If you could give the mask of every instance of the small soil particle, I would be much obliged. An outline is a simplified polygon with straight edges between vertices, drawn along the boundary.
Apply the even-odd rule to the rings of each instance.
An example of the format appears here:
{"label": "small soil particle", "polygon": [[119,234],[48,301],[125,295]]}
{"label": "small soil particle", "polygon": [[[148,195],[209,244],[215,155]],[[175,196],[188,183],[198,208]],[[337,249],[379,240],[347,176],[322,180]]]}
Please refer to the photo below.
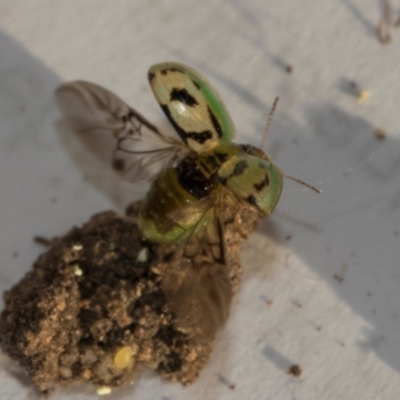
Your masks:
{"label": "small soil particle", "polygon": [[302,368],[298,365],[293,365],[288,368],[287,373],[296,377],[300,377],[302,373]]}

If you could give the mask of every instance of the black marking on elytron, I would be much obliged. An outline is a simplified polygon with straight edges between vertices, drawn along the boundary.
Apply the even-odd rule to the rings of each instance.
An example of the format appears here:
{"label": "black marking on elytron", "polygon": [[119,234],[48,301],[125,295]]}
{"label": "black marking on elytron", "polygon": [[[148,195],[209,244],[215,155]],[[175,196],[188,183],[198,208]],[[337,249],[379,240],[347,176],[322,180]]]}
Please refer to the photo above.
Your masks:
{"label": "black marking on elytron", "polygon": [[203,174],[199,166],[193,157],[187,156],[179,163],[176,169],[178,181],[183,189],[190,193],[194,197],[198,200],[209,196],[214,188],[214,183],[208,178]]}
{"label": "black marking on elytron", "polygon": [[221,138],[223,134],[222,129],[219,123],[219,122],[216,117],[212,111],[209,107],[207,107],[208,109],[209,116],[211,120],[213,126],[217,133],[219,138]]}
{"label": "black marking on elytron", "polygon": [[171,68],[167,68],[160,70],[161,74],[165,75],[169,72],[178,72],[184,74],[184,70],[183,72],[181,69],[173,67],[169,67]]}
{"label": "black marking on elytron", "polygon": [[204,130],[206,131],[198,132],[187,132],[186,135],[191,138],[197,142],[201,144],[203,144],[208,140],[212,139],[212,132],[208,130]]}
{"label": "black marking on elytron", "polygon": [[256,199],[253,195],[249,195],[246,199],[246,201],[250,203],[252,205],[256,207],[257,207],[257,204]]}
{"label": "black marking on elytron", "polygon": [[187,132],[179,126],[173,118],[167,105],[160,105],[171,124],[184,142],[186,143],[188,138],[191,138],[201,144],[204,144],[207,140],[212,139],[212,133],[208,130],[207,130],[200,132]]}
{"label": "black marking on elytron", "polygon": [[151,83],[155,76],[155,73],[149,71],[148,74],[148,79],[150,83]]}
{"label": "black marking on elytron", "polygon": [[236,164],[233,172],[231,176],[238,176],[242,174],[247,167],[248,169],[248,164],[246,160],[241,160]]}
{"label": "black marking on elytron", "polygon": [[200,90],[201,88],[200,84],[194,80],[192,80],[192,82],[197,89]]}
{"label": "black marking on elytron", "polygon": [[112,160],[112,165],[113,169],[119,172],[121,172],[125,170],[125,161],[122,159],[117,159],[119,158]]}
{"label": "black marking on elytron", "polygon": [[181,138],[186,144],[187,141],[187,132],[180,127],[172,117],[169,109],[167,105],[161,105],[160,103],[160,105],[166,116],[169,121]]}
{"label": "black marking on elytron", "polygon": [[221,163],[224,163],[228,158],[228,154],[224,153],[214,152],[214,154]]}
{"label": "black marking on elytron", "polygon": [[170,101],[177,101],[185,104],[191,107],[192,107],[199,104],[198,103],[194,97],[190,95],[188,91],[187,90],[183,88],[184,89],[173,88],[173,89],[170,94]]}
{"label": "black marking on elytron", "polygon": [[265,187],[268,187],[270,182],[268,174],[266,174],[264,179],[260,182],[253,185],[256,191],[258,192],[262,191]]}

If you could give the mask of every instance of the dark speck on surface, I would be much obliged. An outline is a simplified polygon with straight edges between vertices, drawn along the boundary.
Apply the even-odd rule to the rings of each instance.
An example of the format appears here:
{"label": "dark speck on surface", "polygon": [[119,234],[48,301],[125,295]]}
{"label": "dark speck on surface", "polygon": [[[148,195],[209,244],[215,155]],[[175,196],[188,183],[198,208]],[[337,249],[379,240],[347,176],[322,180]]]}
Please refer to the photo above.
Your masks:
{"label": "dark speck on surface", "polygon": [[293,72],[293,66],[289,64],[288,63],[285,67],[285,69],[288,74],[292,74]]}
{"label": "dark speck on surface", "polygon": [[287,373],[296,377],[300,377],[302,373],[302,369],[300,365],[295,365],[297,364],[290,366],[287,371]]}
{"label": "dark speck on surface", "polygon": [[381,129],[377,128],[374,131],[374,137],[377,139],[382,141],[382,140],[386,139],[386,135],[387,136],[385,131]]}

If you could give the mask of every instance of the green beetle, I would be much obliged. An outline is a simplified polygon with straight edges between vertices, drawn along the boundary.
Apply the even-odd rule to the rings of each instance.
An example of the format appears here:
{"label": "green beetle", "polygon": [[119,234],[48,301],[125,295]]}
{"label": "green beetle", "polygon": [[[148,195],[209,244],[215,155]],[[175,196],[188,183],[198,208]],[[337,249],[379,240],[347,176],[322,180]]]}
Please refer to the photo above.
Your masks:
{"label": "green beetle", "polygon": [[65,84],[57,89],[56,98],[61,109],[75,130],[82,133],[108,133],[116,142],[111,164],[126,180],[154,179],[140,209],[139,226],[144,237],[153,242],[170,244],[181,242],[215,221],[218,216],[218,208],[223,207],[227,199],[248,202],[267,217],[277,205],[282,189],[283,175],[279,169],[261,149],[248,145],[241,145],[231,142],[235,136],[234,124],[219,95],[208,81],[194,69],[179,63],[167,62],[152,66],[147,75],[156,99],[177,133],[180,139],[164,135],[152,124],[113,93],[93,83],[78,81]]}

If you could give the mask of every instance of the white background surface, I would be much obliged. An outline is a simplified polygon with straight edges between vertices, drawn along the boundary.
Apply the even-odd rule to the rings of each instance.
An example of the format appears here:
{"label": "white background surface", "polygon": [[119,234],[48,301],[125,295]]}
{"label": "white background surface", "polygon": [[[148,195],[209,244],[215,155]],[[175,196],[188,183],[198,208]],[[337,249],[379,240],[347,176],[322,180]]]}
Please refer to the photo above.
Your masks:
{"label": "white background surface", "polygon": [[[125,1],[87,0],[1,0],[0,9],[0,292],[14,285],[28,270],[42,249],[31,241],[34,235],[54,236],[86,221],[93,213],[110,208],[121,210],[126,203],[142,196],[146,187],[122,184],[108,167],[97,162],[72,139],[58,135],[53,125],[58,115],[51,93],[60,82],[79,78],[94,81],[114,91],[160,127],[166,125],[162,113],[151,94],[146,74],[150,64],[173,59],[193,66],[209,78],[221,94],[237,126],[238,141],[258,145],[274,96],[282,97],[270,133],[267,150],[283,171],[320,186],[324,192],[319,196],[287,180],[278,209],[246,245],[243,254],[244,278],[232,309],[231,318],[218,337],[213,357],[195,384],[186,388],[163,381],[151,373],[139,378],[133,387],[111,394],[110,398],[175,400],[192,399],[278,399],[287,400],[364,399],[400,399],[400,337],[400,147],[399,116],[400,94],[400,30],[392,30],[393,43],[384,47],[375,38],[375,26],[381,15],[379,0],[243,0],[221,1],[145,0]],[[0,399],[32,399],[36,397],[29,383],[15,374],[5,359],[0,368]],[[95,389],[89,387],[57,392],[53,399],[96,399]],[[370,99],[361,106],[348,91],[347,80],[354,80],[372,93]],[[299,379],[286,375],[286,369],[293,363],[302,365],[303,373]],[[389,136],[382,142],[372,136],[376,127],[384,129]],[[293,74],[285,73],[285,63],[293,64]],[[344,280],[341,284],[332,276],[343,273]],[[224,381],[237,385],[232,391]]]}

